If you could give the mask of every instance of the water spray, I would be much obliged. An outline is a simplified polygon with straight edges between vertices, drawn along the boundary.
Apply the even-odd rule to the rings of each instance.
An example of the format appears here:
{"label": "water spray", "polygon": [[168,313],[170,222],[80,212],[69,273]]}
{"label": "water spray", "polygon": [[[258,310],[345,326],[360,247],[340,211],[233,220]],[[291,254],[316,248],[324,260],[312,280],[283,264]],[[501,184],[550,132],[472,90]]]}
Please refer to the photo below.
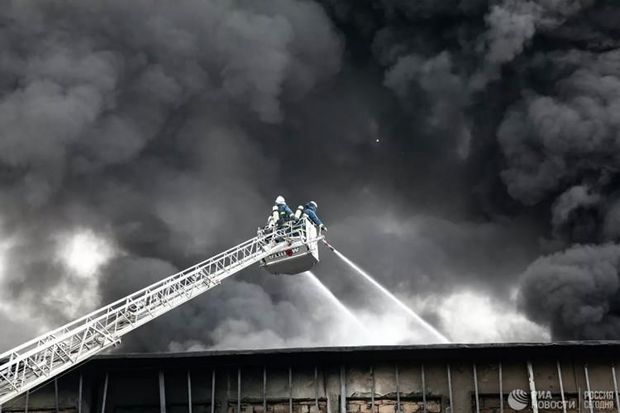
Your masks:
{"label": "water spray", "polygon": [[450,340],[442,334],[436,329],[400,300],[397,297],[384,287],[370,275],[337,250],[324,239],[323,240],[324,244],[330,249],[342,260],[360,275],[367,279],[367,280],[414,319],[443,343],[450,343]]}
{"label": "water spray", "polygon": [[314,273],[310,271],[306,271],[305,274],[308,275],[311,280],[339,309],[359,327],[365,331],[366,333],[370,333],[365,325],[360,321],[358,317],[354,315],[352,311],[341,302],[319,279]]}
{"label": "water spray", "polygon": [[331,251],[336,252],[335,248],[324,238],[322,240],[323,242]]}

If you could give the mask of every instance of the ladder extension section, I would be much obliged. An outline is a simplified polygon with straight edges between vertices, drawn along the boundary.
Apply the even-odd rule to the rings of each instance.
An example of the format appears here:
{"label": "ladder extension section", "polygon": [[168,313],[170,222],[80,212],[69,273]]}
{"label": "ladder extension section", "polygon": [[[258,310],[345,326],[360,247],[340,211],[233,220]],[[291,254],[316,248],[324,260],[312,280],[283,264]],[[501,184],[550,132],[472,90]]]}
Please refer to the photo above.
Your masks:
{"label": "ladder extension section", "polygon": [[160,281],[72,322],[10,350],[0,355],[0,405],[52,378],[94,355],[114,345],[119,344],[122,336],[221,283],[226,278],[257,262],[271,254],[289,248],[289,243],[281,241],[288,240],[307,242],[304,219],[278,230],[259,231],[257,236],[237,246]]}

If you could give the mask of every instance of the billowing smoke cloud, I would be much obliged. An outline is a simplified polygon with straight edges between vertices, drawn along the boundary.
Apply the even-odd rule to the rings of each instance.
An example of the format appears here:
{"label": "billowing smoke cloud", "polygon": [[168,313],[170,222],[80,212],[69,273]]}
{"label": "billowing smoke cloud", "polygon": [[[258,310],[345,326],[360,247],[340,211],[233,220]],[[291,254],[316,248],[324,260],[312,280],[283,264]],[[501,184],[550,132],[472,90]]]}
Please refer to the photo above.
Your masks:
{"label": "billowing smoke cloud", "polygon": [[[498,136],[507,163],[502,175],[510,195],[529,205],[535,205],[545,200],[555,199],[552,208],[552,233],[559,247],[574,244],[595,244],[607,241],[617,241],[617,222],[615,216],[615,188],[618,160],[618,116],[620,79],[618,70],[619,54],[614,50],[598,54],[577,50],[540,57],[535,65],[550,64],[561,69],[561,73],[549,73],[553,85],[545,95],[533,90],[529,91],[511,108],[500,126]],[[613,263],[617,248],[610,246],[598,250],[594,245],[572,247],[563,258],[553,256],[533,264],[524,275],[523,303],[529,314],[535,316],[540,309],[534,304],[535,297],[542,298],[540,294],[548,293],[558,296],[547,301],[552,304],[542,312],[551,324],[558,337],[603,338],[616,338],[619,331],[613,321],[617,298],[611,285],[602,284],[617,281],[617,269],[610,264],[606,265],[608,272],[602,275],[598,269],[602,253]],[[556,292],[543,286],[547,283],[557,286]],[[600,294],[598,288],[610,288],[607,292]]]}
{"label": "billowing smoke cloud", "polygon": [[[97,4],[48,1],[44,2],[9,2],[0,14],[2,46],[0,57],[0,147],[2,230],[8,242],[1,279],[4,304],[29,309],[33,318],[55,325],[106,302],[247,237],[264,221],[264,211],[277,188],[278,157],[259,145],[259,137],[284,118],[284,104],[294,104],[340,69],[341,41],[320,6],[309,2],[277,2],[259,7],[250,3],[188,1],[179,6],[162,1],[108,2]],[[92,233],[115,249],[89,278],[67,266],[62,257],[67,237],[84,232]],[[256,130],[256,124],[265,126],[265,131]]]}
{"label": "billowing smoke cloud", "polygon": [[539,94],[534,90],[530,91],[510,109],[499,128],[498,137],[508,164],[502,175],[511,195],[527,204],[535,204],[559,188],[566,188],[566,183],[591,180],[593,185],[606,186],[613,175],[617,158],[615,154],[617,148],[618,116],[615,110],[619,104],[619,79],[616,72],[620,55],[615,50],[595,56],[588,52],[572,51],[571,53],[541,57],[540,65],[547,64],[562,66],[569,73],[550,77],[553,82],[550,94]]}
{"label": "billowing smoke cloud", "polygon": [[531,264],[524,274],[521,300],[529,317],[541,323],[549,323],[555,337],[563,339],[586,339],[594,337],[602,339],[617,339],[620,326],[620,315],[618,306],[619,284],[620,246],[611,244],[596,246],[578,246],[537,260]]}
{"label": "billowing smoke cloud", "polygon": [[[282,192],[294,205],[315,198],[335,245],[399,294],[446,334],[463,341],[481,339],[480,330],[454,320],[467,300],[479,301],[480,315],[506,311],[511,317],[493,323],[516,326],[484,340],[546,339],[549,335],[523,318],[521,312],[559,338],[617,338],[620,332],[615,326],[617,266],[620,206],[618,191],[620,104],[619,5],[596,0],[494,1],[303,0],[262,3],[229,0],[168,2],[156,0],[95,3],[45,0],[8,2],[0,13],[0,328],[15,329],[15,313],[34,333],[59,324],[250,237],[265,218],[274,196]],[[252,269],[126,338],[125,349],[148,350],[364,343],[353,329],[305,281],[272,277]],[[326,252],[317,273],[349,307],[379,327],[400,316]],[[386,329],[384,339],[416,341],[416,332],[398,338]],[[13,334],[3,348],[23,339]],[[347,328],[335,335],[333,322]]]}
{"label": "billowing smoke cloud", "polygon": [[492,5],[489,13],[485,16],[485,20],[489,27],[485,37],[488,43],[488,48],[486,58],[491,63],[502,64],[510,61],[521,53],[537,32],[553,30],[563,23],[570,17],[578,13],[584,8],[593,4],[595,0],[547,0],[531,1],[505,0],[499,4]]}

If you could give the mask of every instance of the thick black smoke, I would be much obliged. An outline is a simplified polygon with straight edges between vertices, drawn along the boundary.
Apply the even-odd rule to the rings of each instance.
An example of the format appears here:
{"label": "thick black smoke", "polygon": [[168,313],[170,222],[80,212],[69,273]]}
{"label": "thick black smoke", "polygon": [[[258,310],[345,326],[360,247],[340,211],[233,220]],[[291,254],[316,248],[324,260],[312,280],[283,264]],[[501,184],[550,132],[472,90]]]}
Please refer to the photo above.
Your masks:
{"label": "thick black smoke", "polygon": [[[620,164],[620,6],[608,1],[427,0],[211,1],[185,0],[173,3],[157,0],[95,2],[8,1],[0,12],[0,221],[3,264],[0,280],[0,328],[14,330],[16,313],[38,329],[60,323],[250,237],[257,226],[263,224],[273,198],[282,192],[294,204],[315,198],[336,245],[406,297],[440,301],[423,307],[424,314],[442,329],[442,298],[469,289],[510,304],[516,286],[522,312],[560,338],[618,338],[620,329],[614,328],[617,294],[610,293],[618,279],[616,242],[620,234],[620,197],[616,191]],[[126,346],[136,349],[221,345],[256,346],[328,343],[324,303],[291,280],[274,279],[253,269],[131,336]],[[74,273],[59,256],[74,233],[97,234],[109,256],[91,277]],[[353,284],[342,265],[326,254],[318,274],[351,306],[368,312],[368,290]],[[597,271],[602,255],[609,266]]]}
{"label": "thick black smoke", "polygon": [[618,304],[620,296],[618,273],[620,269],[620,246],[611,244],[596,246],[580,246],[536,260],[524,273],[521,294],[529,316],[534,320],[544,323],[550,323],[554,337],[562,339],[586,339],[594,337],[605,339],[617,339],[620,320]]}

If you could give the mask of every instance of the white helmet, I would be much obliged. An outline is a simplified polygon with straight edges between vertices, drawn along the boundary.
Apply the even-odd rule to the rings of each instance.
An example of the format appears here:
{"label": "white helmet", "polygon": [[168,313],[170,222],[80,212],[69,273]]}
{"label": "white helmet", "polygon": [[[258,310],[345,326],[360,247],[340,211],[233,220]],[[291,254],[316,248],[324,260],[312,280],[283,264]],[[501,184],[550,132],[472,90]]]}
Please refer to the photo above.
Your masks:
{"label": "white helmet", "polygon": [[278,195],[275,201],[276,204],[280,205],[285,204],[285,198],[283,196],[279,195],[279,197]]}
{"label": "white helmet", "polygon": [[318,204],[314,201],[310,201],[309,204],[310,204],[316,209],[318,208]]}

